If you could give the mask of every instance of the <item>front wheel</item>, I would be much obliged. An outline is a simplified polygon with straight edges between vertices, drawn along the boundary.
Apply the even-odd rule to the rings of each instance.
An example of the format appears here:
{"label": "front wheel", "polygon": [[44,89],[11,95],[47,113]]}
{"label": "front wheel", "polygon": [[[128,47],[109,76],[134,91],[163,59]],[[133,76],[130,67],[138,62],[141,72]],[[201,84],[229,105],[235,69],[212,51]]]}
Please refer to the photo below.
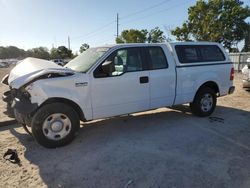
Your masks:
{"label": "front wheel", "polygon": [[80,126],[80,121],[78,115],[73,108],[65,104],[61,103],[53,103],[51,104],[47,104],[41,107],[32,118],[32,133],[34,137],[37,142],[45,147],[49,148],[53,148],[62,146],[66,145],[71,142],[74,138],[76,132]]}
{"label": "front wheel", "polygon": [[214,90],[208,87],[202,87],[197,93],[195,97],[193,102],[191,104],[190,102],[190,107],[193,114],[200,117],[204,117],[208,116],[212,114],[216,106],[217,100],[216,94]]}

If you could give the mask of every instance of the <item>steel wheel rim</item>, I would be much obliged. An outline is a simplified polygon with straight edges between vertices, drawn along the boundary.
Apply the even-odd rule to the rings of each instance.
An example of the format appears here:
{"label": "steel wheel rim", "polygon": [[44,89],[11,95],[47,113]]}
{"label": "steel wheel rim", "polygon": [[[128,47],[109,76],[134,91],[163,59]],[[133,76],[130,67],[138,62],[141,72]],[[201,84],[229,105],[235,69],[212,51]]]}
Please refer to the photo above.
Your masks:
{"label": "steel wheel rim", "polygon": [[213,96],[210,94],[208,93],[204,95],[201,100],[201,108],[203,112],[207,112],[211,110],[213,106]]}
{"label": "steel wheel rim", "polygon": [[70,133],[72,126],[71,127],[71,122],[68,116],[64,114],[60,113],[56,113],[48,116],[45,120],[42,127],[43,134],[49,139],[52,140],[60,140],[64,138]]}

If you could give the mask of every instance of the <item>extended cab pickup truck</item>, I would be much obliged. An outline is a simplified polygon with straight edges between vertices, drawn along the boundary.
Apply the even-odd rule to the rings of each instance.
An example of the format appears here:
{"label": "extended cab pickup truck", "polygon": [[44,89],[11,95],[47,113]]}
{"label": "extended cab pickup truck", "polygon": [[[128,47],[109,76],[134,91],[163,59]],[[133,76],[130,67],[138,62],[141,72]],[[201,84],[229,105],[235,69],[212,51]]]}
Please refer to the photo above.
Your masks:
{"label": "extended cab pickup truck", "polygon": [[57,147],[65,145],[72,141],[80,125],[80,120],[85,121],[122,115],[181,104],[190,103],[191,111],[198,116],[209,116],[215,109],[217,97],[223,96],[234,92],[233,80],[234,76],[233,66],[227,54],[220,44],[207,42],[186,42],[184,43],[146,44],[126,44],[100,47],[88,49],[63,67],[57,65],[52,62],[33,58],[28,58],[18,63],[1,82],[10,86],[10,90],[4,93],[3,98],[14,110],[16,120],[23,125],[31,126],[32,133],[37,142],[46,147]]}

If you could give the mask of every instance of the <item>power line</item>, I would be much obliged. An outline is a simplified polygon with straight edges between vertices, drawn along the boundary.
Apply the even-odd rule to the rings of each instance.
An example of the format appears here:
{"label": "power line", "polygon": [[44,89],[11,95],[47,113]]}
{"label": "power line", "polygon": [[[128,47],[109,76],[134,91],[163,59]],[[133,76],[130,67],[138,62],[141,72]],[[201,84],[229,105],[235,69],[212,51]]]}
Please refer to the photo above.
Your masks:
{"label": "power line", "polygon": [[[85,40],[89,40],[88,39],[93,37],[100,32],[106,29],[113,24],[116,23],[117,30],[116,35],[117,38],[119,35],[119,20],[124,20],[135,15],[137,15],[145,12],[152,9],[160,6],[172,0],[165,0],[161,2],[153,5],[149,7],[143,9],[127,15],[120,18],[119,19],[119,14],[117,14],[117,18],[111,22],[108,23],[84,35],[73,37],[70,38],[72,39],[76,39],[85,38]],[[162,10],[155,12],[152,13],[142,17],[130,20],[124,23],[125,24],[126,24],[139,20],[144,19],[151,16],[164,12],[168,11],[169,10],[185,4],[191,1],[192,0],[189,0],[184,3],[180,3]]]}
{"label": "power line", "polygon": [[92,38],[88,36],[94,36],[101,31],[116,22],[117,24],[117,30],[116,37],[120,36],[119,35],[119,20],[122,19],[127,19],[127,18],[144,12],[152,9],[162,5],[172,0],[165,0],[161,2],[153,5],[149,7],[143,9],[130,14],[125,16],[121,18],[120,19],[118,13],[117,15],[117,19],[112,21],[112,22],[106,24],[101,27],[98,28],[84,35],[73,37],[70,38],[73,39],[78,39],[87,37],[90,38]]}
{"label": "power line", "polygon": [[119,14],[117,12],[117,32],[116,36],[118,39],[119,35]]}
{"label": "power line", "polygon": [[144,19],[148,17],[153,16],[157,14],[165,12],[171,9],[173,9],[177,7],[178,6],[184,5],[193,0],[188,0],[190,1],[186,1],[184,4],[183,2],[167,8],[168,9],[159,10],[161,11],[154,12],[145,16],[139,18],[133,19],[122,24],[126,24],[139,20]]}
{"label": "power line", "polygon": [[84,35],[73,37],[70,38],[72,39],[79,39],[84,37],[88,37],[101,31],[102,31],[109,26],[115,23],[116,21],[117,20],[113,20],[113,21],[106,24],[94,30],[92,30],[92,32],[87,33]]}
{"label": "power line", "polygon": [[120,18],[123,19],[123,20],[129,18],[127,17],[132,17],[133,16],[144,12],[160,6],[172,0],[165,0],[161,2],[148,7],[143,9],[127,15]]}

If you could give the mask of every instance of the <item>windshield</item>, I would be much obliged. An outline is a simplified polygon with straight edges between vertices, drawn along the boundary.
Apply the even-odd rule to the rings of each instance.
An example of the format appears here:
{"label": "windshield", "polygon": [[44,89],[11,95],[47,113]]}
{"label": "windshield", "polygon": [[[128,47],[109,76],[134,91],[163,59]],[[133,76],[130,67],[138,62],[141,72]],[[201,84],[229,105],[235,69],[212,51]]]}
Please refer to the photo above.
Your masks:
{"label": "windshield", "polygon": [[109,48],[90,48],[82,53],[78,56],[66,64],[64,67],[69,68],[77,72],[81,72],[85,73],[100,59],[103,55],[103,54],[109,50]]}

